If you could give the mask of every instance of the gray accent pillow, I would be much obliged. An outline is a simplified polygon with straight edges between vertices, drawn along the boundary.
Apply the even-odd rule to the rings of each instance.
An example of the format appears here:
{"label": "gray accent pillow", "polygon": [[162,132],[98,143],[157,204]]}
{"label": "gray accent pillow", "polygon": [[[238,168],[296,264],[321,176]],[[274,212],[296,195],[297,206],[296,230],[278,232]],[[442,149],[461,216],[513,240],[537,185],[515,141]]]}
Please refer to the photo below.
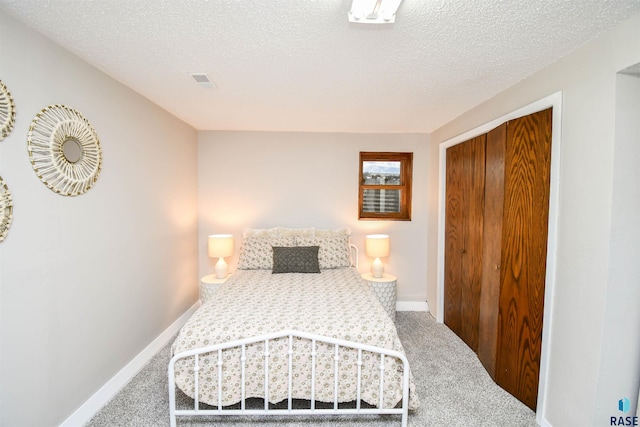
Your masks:
{"label": "gray accent pillow", "polygon": [[319,246],[309,246],[283,247],[273,246],[273,267],[272,274],[289,273],[320,273],[318,256]]}

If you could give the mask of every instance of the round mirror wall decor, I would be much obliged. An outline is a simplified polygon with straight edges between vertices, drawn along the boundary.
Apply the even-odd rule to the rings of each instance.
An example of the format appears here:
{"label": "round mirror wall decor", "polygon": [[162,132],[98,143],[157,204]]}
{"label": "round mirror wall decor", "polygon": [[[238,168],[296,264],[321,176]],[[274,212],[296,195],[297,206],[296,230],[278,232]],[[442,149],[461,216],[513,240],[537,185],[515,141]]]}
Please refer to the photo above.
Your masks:
{"label": "round mirror wall decor", "polygon": [[73,196],[82,194],[91,188],[95,183],[101,170],[102,156],[100,144],[96,132],[85,117],[75,109],[62,105],[51,105],[37,114],[30,126],[27,139],[29,156],[33,167],[37,175],[46,186],[56,193],[67,196]]}
{"label": "round mirror wall decor", "polygon": [[11,194],[4,180],[0,176],[0,243],[4,240],[7,235],[12,220],[13,204]]}
{"label": "round mirror wall decor", "polygon": [[15,106],[12,98],[7,88],[0,79],[0,141],[4,139],[12,131],[15,121]]}

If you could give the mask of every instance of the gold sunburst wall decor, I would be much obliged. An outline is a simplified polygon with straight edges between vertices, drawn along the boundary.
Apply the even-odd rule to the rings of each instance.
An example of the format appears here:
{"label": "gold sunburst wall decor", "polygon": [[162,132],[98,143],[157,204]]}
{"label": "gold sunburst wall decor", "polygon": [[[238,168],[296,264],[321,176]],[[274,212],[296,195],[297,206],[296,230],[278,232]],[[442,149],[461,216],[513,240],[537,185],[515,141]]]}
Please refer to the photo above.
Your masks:
{"label": "gold sunburst wall decor", "polygon": [[0,242],[2,242],[6,237],[10,226],[12,221],[13,205],[11,194],[4,180],[0,176]]}
{"label": "gold sunburst wall decor", "polygon": [[12,97],[4,83],[0,79],[0,141],[4,139],[12,131],[15,121],[15,106]]}
{"label": "gold sunburst wall decor", "polygon": [[78,111],[67,106],[57,104],[49,106],[36,115],[30,126],[27,139],[29,156],[33,167],[37,175],[46,186],[56,193],[67,196],[74,196],[82,194],[89,190],[95,183],[101,170],[102,154],[97,134],[87,119]]}

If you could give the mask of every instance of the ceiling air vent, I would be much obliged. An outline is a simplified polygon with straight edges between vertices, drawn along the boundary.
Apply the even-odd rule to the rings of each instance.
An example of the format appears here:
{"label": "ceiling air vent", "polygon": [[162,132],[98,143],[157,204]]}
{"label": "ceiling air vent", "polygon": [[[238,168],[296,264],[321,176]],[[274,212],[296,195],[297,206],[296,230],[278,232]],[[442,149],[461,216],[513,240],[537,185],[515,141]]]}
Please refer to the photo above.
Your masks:
{"label": "ceiling air vent", "polygon": [[209,88],[213,88],[217,87],[215,85],[209,78],[206,73],[190,73],[190,74],[195,82],[202,87]]}

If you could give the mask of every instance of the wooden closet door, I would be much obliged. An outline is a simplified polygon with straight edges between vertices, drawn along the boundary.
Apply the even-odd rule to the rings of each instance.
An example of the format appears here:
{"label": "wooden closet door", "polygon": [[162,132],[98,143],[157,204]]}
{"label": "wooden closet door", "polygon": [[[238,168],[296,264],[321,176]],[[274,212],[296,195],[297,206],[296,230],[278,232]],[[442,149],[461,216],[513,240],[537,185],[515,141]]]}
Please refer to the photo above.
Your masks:
{"label": "wooden closet door", "polygon": [[512,120],[507,123],[507,134],[505,160],[504,207],[502,228],[501,285],[499,302],[496,366],[495,379],[497,383],[532,409],[536,409],[541,350],[547,246],[550,176],[552,112],[548,109],[528,116]]}
{"label": "wooden closet door", "polygon": [[491,377],[495,379],[499,304],[501,281],[502,231],[504,200],[505,158],[507,122],[487,134],[486,142],[485,167],[485,198],[483,228],[483,255],[479,320],[479,332],[478,357]]}
{"label": "wooden closet door", "polygon": [[476,352],[478,345],[478,319],[479,315],[482,251],[482,222],[484,205],[485,147],[485,135],[478,137],[447,149],[446,173],[445,264],[444,292],[445,296],[444,323]]}

